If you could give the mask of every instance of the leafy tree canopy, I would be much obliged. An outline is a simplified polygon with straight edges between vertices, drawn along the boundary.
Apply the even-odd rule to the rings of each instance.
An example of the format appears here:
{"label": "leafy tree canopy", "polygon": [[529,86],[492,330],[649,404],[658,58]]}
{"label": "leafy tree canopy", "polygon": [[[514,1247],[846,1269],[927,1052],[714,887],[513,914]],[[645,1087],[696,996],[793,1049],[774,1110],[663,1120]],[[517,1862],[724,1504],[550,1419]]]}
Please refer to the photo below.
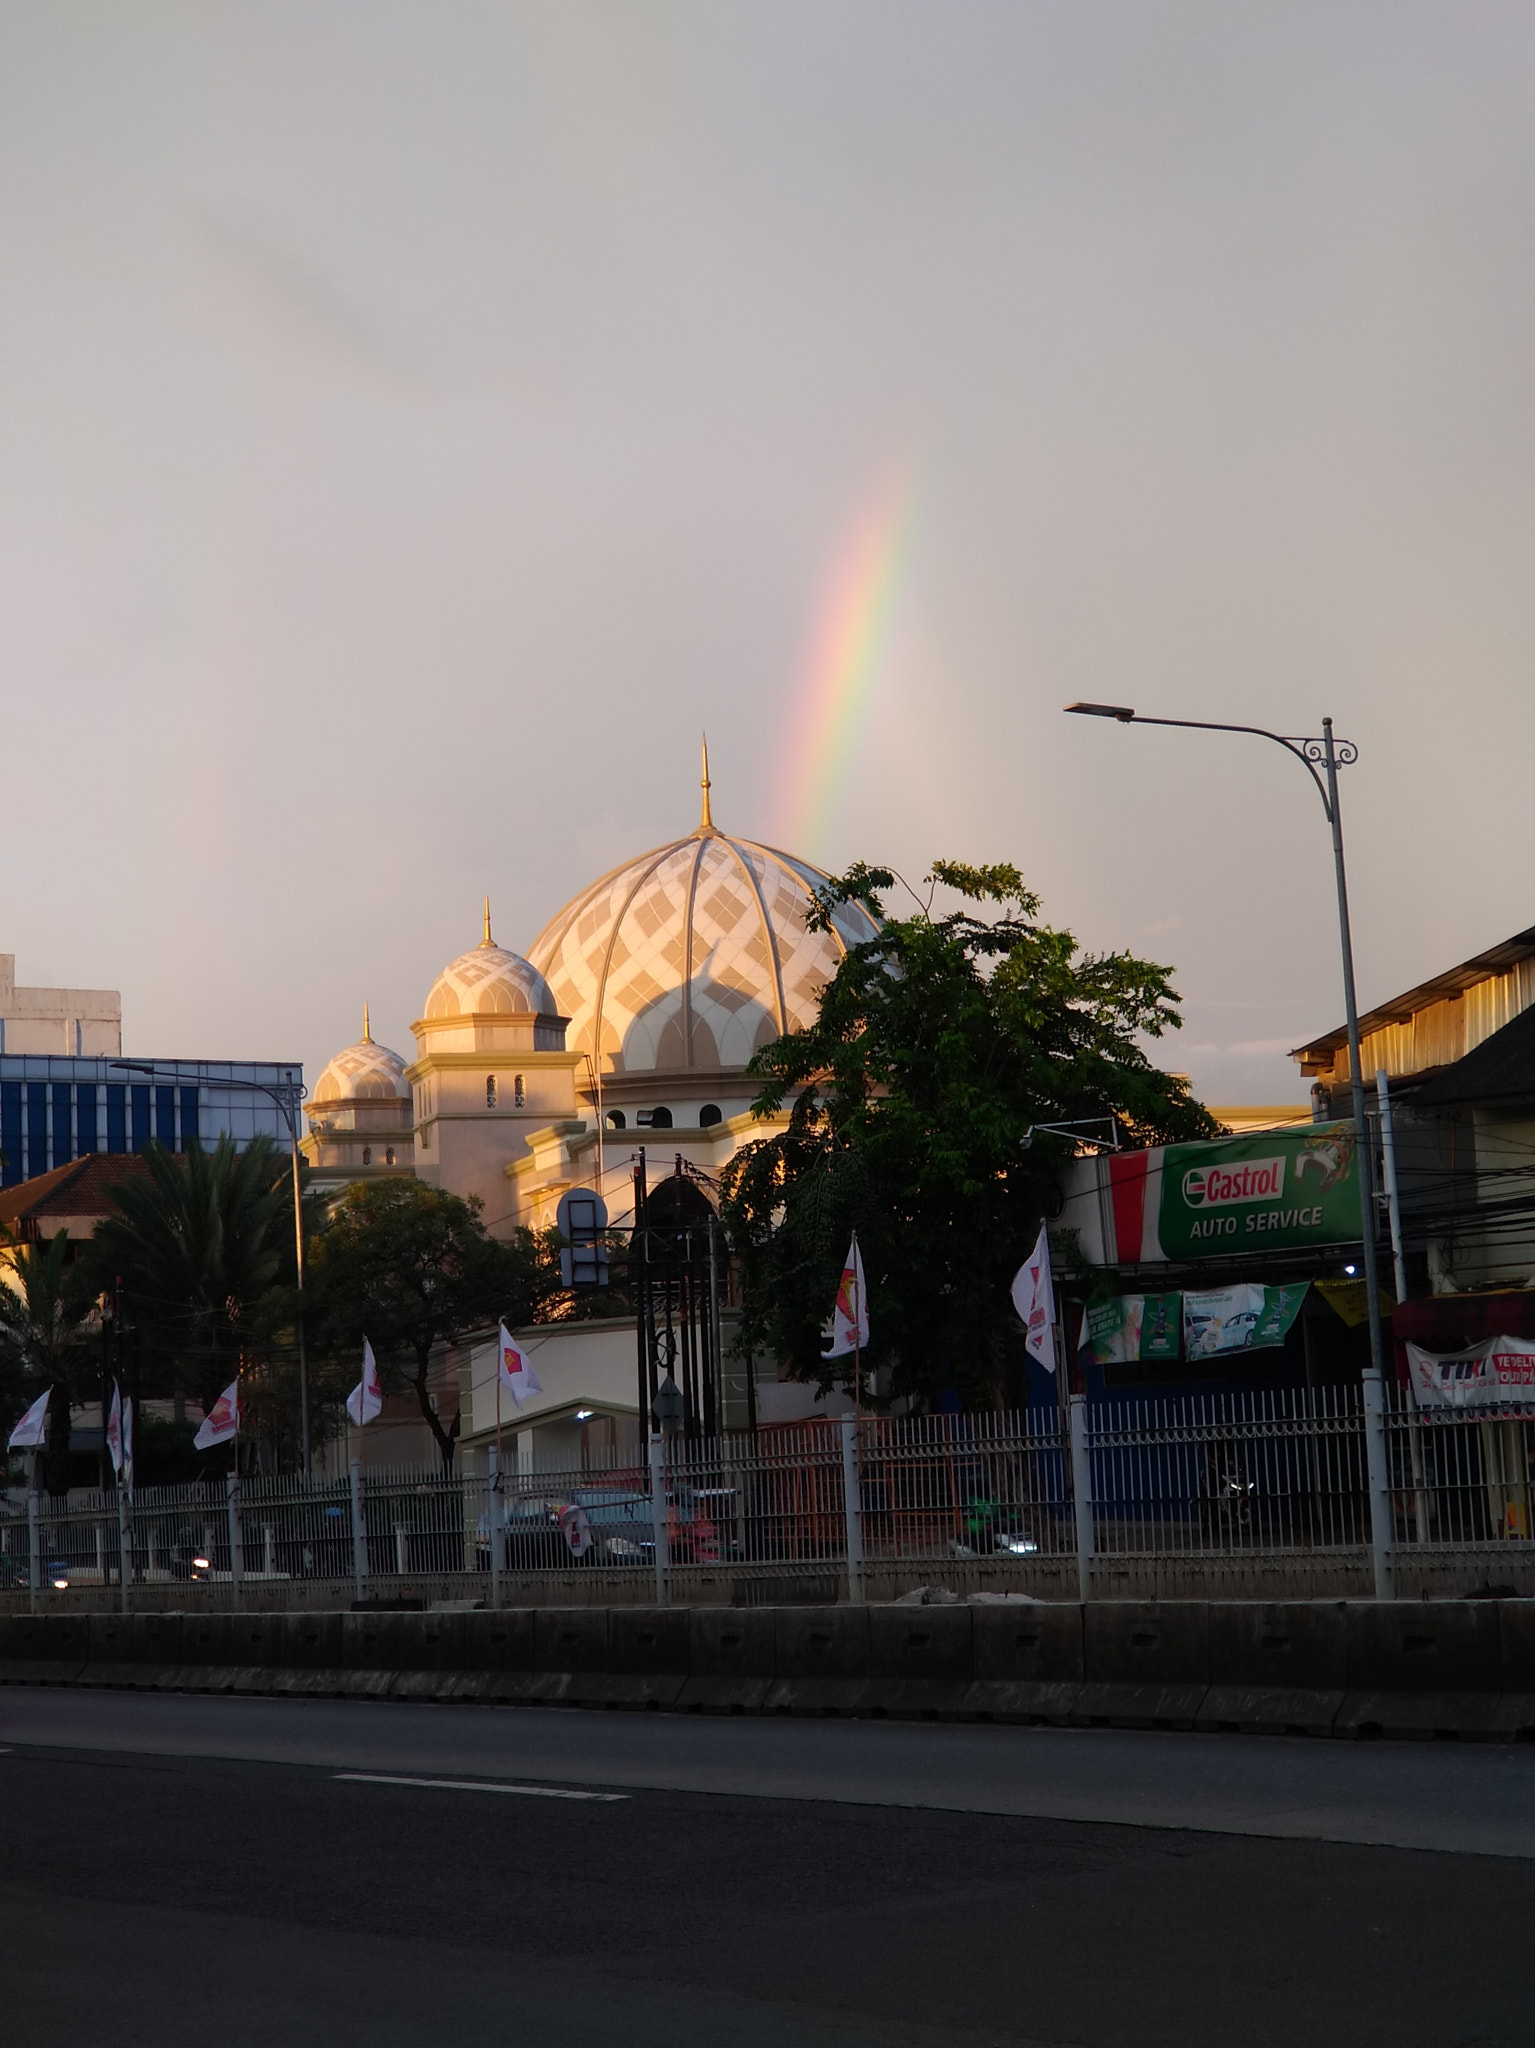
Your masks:
{"label": "leafy tree canopy", "polygon": [[428,1385],[432,1352],[442,1344],[503,1317],[510,1325],[532,1319],[550,1287],[549,1262],[531,1233],[521,1232],[509,1244],[492,1239],[481,1220],[481,1204],[401,1176],[350,1187],[314,1244],[306,1299],[317,1344],[356,1363],[364,1337],[372,1342],[385,1391],[413,1391],[446,1465],[452,1463],[460,1423],[457,1413],[445,1424]]}
{"label": "leafy tree canopy", "polygon": [[116,1213],[99,1223],[83,1266],[95,1288],[110,1296],[117,1287],[122,1308],[159,1383],[196,1395],[206,1406],[233,1376],[240,1360],[263,1356],[272,1346],[274,1310],[288,1304],[278,1285],[293,1274],[293,1246],[288,1165],[270,1139],[258,1135],[240,1151],[226,1133],[206,1152],[194,1142],[179,1156],[151,1144],[142,1155],[148,1178],[123,1179],[110,1190]]}
{"label": "leafy tree canopy", "polygon": [[[770,1349],[800,1376],[829,1385],[847,1366],[823,1360],[819,1343],[853,1227],[863,1250],[872,1324],[867,1367],[888,1367],[888,1394],[930,1398],[950,1386],[972,1400],[997,1395],[1014,1317],[1008,1283],[1033,1242],[1073,1143],[1037,1127],[1117,1116],[1124,1142],[1141,1145],[1214,1136],[1218,1127],[1180,1079],[1154,1067],[1141,1046],[1181,1024],[1169,970],[1126,953],[1085,954],[1070,933],[1039,922],[1040,904],[1015,867],[938,861],[912,916],[886,916],[885,897],[897,882],[890,870],[859,864],[823,887],[809,921],[825,930],[839,904],[859,902],[882,923],[878,936],[852,947],[824,992],[817,1021],[764,1047],[748,1069],[763,1082],[754,1108],[767,1115],[792,1105],[787,1130],[744,1149],[725,1169],[723,1215],[743,1272],[743,1345]],[[940,915],[932,906],[939,888],[960,899]]]}

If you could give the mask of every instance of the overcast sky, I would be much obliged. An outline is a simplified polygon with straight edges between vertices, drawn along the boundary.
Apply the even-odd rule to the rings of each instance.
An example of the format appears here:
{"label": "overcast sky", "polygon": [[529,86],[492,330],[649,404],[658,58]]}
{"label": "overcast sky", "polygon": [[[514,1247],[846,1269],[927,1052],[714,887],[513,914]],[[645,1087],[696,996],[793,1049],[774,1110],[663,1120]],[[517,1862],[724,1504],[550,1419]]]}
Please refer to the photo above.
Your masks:
{"label": "overcast sky", "polygon": [[[1064,719],[1077,696],[1312,733],[1326,711],[1362,751],[1344,784],[1362,1003],[1369,1005],[1535,921],[1530,844],[1535,675],[1535,8],[1519,4],[1123,4],[870,0],[184,4],[0,0],[0,943],[25,981],[121,987],[130,1052],[322,1061],[361,1025],[402,1051],[440,965],[475,941],[487,889],[499,939],[520,949],[597,872],[696,823],[698,731],[709,728],[717,821],[836,866],[862,856],[920,873],[932,856],[1017,860],[1058,924],[1175,965],[1188,1023],[1165,1057],[1218,1104],[1303,1098],[1287,1047],[1342,1020],[1328,844],[1321,807],[1297,765],[1261,743]],[[898,500],[848,774],[795,754],[828,616],[872,517]]]}

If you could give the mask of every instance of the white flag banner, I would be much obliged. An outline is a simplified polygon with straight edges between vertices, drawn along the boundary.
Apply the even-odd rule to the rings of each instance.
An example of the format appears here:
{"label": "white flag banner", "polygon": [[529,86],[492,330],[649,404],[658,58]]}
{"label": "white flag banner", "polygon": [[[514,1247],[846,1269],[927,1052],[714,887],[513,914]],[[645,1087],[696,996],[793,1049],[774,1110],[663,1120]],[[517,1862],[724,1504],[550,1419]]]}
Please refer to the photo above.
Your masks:
{"label": "white flag banner", "polygon": [[205,1418],[194,1439],[194,1447],[200,1450],[214,1446],[236,1436],[239,1428],[240,1414],[239,1382],[237,1377],[223,1392],[207,1412]]}
{"label": "white flag banner", "polygon": [[1050,1373],[1056,1372],[1055,1326],[1055,1306],[1046,1226],[1042,1223],[1036,1244],[1028,1259],[1015,1276],[1011,1288],[1011,1296],[1018,1314],[1025,1327],[1027,1351]]}
{"label": "white flag banner", "polygon": [[133,1401],[129,1399],[123,1403],[122,1423],[123,1479],[126,1490],[131,1498],[133,1487]]}
{"label": "white flag banner", "polygon": [[123,1409],[120,1384],[114,1382],[106,1427],[106,1442],[114,1474],[120,1477],[124,1466]]}
{"label": "white flag banner", "polygon": [[1405,1345],[1413,1389],[1424,1408],[1463,1409],[1535,1406],[1535,1340],[1499,1335],[1449,1355],[1432,1353],[1410,1342]]}
{"label": "white flag banner", "polygon": [[863,1263],[855,1231],[852,1237],[848,1255],[840,1277],[831,1318],[823,1328],[822,1356],[838,1357],[868,1348],[870,1327]]}
{"label": "white flag banner", "polygon": [[498,1389],[510,1394],[518,1407],[531,1397],[544,1391],[530,1362],[502,1322],[499,1326]]}
{"label": "white flag banner", "polygon": [[345,1405],[348,1414],[354,1424],[362,1426],[376,1418],[381,1411],[383,1399],[375,1357],[370,1343],[365,1337],[361,1379],[347,1397]]}
{"label": "white flag banner", "polygon": [[10,1433],[7,1445],[8,1451],[42,1447],[46,1439],[46,1419],[51,1390],[46,1391],[32,1403]]}

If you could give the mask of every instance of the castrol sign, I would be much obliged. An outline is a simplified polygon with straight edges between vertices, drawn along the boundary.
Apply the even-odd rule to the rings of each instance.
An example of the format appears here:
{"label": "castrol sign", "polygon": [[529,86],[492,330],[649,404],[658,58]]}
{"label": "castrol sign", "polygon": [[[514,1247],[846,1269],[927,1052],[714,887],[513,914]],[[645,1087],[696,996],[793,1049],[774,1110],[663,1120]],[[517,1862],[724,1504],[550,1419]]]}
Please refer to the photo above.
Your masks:
{"label": "castrol sign", "polygon": [[1286,1163],[1284,1157],[1268,1157],[1228,1165],[1188,1168],[1183,1177],[1184,1202],[1192,1209],[1209,1208],[1249,1202],[1278,1199],[1283,1194]]}
{"label": "castrol sign", "polygon": [[1167,1147],[1163,1153],[1156,1235],[1161,1257],[1168,1260],[1206,1259],[1353,1242],[1361,1235],[1358,1165],[1351,1123],[1302,1125],[1224,1140]]}

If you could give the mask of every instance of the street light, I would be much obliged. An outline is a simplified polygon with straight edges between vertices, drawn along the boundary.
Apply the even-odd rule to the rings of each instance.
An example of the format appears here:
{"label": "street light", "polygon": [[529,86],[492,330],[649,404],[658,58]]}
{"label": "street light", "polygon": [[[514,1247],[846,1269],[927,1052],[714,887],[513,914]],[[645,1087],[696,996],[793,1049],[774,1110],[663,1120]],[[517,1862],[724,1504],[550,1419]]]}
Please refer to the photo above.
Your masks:
{"label": "street light", "polygon": [[1335,740],[1331,717],[1322,719],[1322,738],[1285,736],[1254,726],[1143,716],[1130,707],[1078,702],[1063,707],[1069,713],[1151,725],[1259,736],[1282,747],[1302,764],[1315,784],[1329,824],[1334,857],[1354,1127],[1361,1160],[1363,1261],[1371,1363],[1363,1382],[1367,1457],[1371,1486],[1372,1543],[1377,1597],[1391,1597],[1389,1478],[1384,1426],[1384,1383],[1375,1246],[1376,1198],[1373,1154],[1366,1124],[1351,934],[1336,769],[1357,762],[1358,750],[1351,742]]}
{"label": "street light", "polygon": [[[306,1480],[310,1475],[310,1420],[306,1346],[303,1313],[305,1254],[301,1195],[299,1138],[296,1111],[302,1102],[302,1085],[291,1081],[279,1087],[259,1081],[230,1078],[210,1085],[261,1092],[274,1102],[284,1118],[290,1138],[297,1278],[296,1328],[298,1345],[301,1413],[301,1465]],[[151,1075],[176,1075],[179,1068],[115,1058],[108,1065]]]}

